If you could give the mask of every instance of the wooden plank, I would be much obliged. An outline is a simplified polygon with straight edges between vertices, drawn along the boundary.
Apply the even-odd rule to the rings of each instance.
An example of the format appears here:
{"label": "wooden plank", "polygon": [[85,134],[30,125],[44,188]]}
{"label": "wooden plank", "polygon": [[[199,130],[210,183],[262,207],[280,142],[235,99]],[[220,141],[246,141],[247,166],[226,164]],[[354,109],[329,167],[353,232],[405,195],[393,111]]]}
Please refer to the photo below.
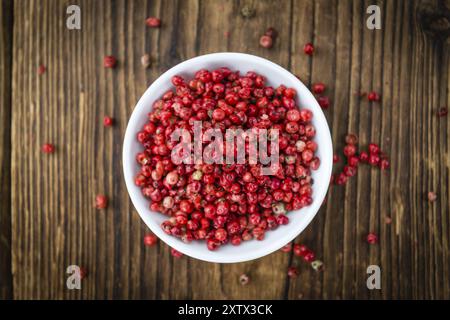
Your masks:
{"label": "wooden plank", "polygon": [[[9,179],[8,139],[11,127],[12,272],[15,298],[80,298],[213,299],[384,298],[449,298],[449,202],[450,195],[449,118],[436,118],[437,107],[450,105],[450,44],[441,31],[430,32],[430,22],[422,18],[423,3],[435,9],[438,1],[378,1],[382,14],[382,30],[372,31],[365,27],[366,9],[372,2],[367,0],[345,1],[305,0],[259,1],[253,0],[229,1],[173,0],[168,1],[78,0],[82,15],[82,30],[67,30],[64,19],[67,6],[75,3],[67,0],[24,1],[16,0],[14,4],[14,32],[2,26],[0,55],[1,137],[1,179]],[[136,102],[152,80],[177,63],[194,56],[216,51],[241,51],[263,56],[293,71],[307,84],[325,82],[332,105],[325,113],[331,127],[335,150],[342,149],[345,133],[357,133],[362,146],[375,141],[389,154],[392,167],[387,174],[361,166],[357,176],[344,187],[331,187],[326,205],[297,241],[311,247],[325,264],[325,272],[317,273],[297,257],[279,252],[253,262],[225,265],[212,264],[185,257],[175,260],[164,243],[147,249],[141,241],[148,230],[135,211],[128,197],[121,171],[121,144],[128,119]],[[72,264],[87,267],[89,274],[82,284],[82,290],[68,290],[65,286],[67,266]],[[12,121],[9,125],[8,91],[8,51],[4,36],[13,34]],[[8,238],[9,203],[7,183],[1,183],[1,236]],[[382,291],[369,291],[366,286],[368,264],[379,264],[382,270]],[[279,37],[271,50],[258,47],[259,37],[269,25],[279,30]],[[107,210],[98,211],[92,207],[96,193],[107,194],[111,202]],[[0,252],[0,274],[8,274],[8,246],[2,239]],[[378,90],[382,96],[382,103],[371,104],[354,93]],[[115,70],[103,69],[102,58],[110,53],[120,60]],[[147,16],[160,16],[163,23],[161,29],[148,29],[144,22]],[[370,230],[379,233],[379,246],[368,246],[363,239]],[[52,155],[40,154],[40,146],[47,141],[55,143],[58,151]],[[151,54],[155,64],[146,71],[140,64],[140,57],[146,52]],[[299,265],[300,277],[291,280],[286,277],[287,266]],[[317,49],[312,59],[302,52],[305,42],[313,42]],[[252,19],[244,19],[239,12],[246,5],[253,7],[256,13]],[[2,276],[0,298],[12,295],[11,287]],[[435,190],[439,195],[437,203],[430,204],[424,199],[428,190]],[[238,282],[240,273],[248,273],[253,281],[243,288]],[[115,119],[114,128],[103,128],[103,115],[112,115]],[[37,66],[42,63],[48,67],[45,74],[37,75]],[[4,0],[0,14],[13,11]],[[384,224],[385,215],[392,217],[392,224]],[[0,23],[11,25],[10,19],[0,19]]]}
{"label": "wooden plank", "polygon": [[1,1],[0,8],[0,151],[0,197],[1,201],[0,206],[0,299],[12,299],[11,248],[11,173],[10,169],[11,163],[11,155],[10,151],[11,147],[11,75],[12,53],[12,27],[13,5],[12,1]]}

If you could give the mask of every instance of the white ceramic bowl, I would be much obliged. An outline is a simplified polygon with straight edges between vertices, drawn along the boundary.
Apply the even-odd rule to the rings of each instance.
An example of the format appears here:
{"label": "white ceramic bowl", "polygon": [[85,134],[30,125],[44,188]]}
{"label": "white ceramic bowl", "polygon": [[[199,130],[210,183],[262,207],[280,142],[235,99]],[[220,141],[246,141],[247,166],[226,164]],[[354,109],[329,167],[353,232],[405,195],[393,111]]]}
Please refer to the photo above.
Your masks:
{"label": "white ceramic bowl", "polygon": [[[247,261],[265,256],[279,249],[291,241],[301,233],[315,216],[323,201],[329,185],[332,168],[332,143],[329,128],[324,115],[315,98],[305,85],[292,74],[280,66],[263,58],[243,53],[214,53],[192,58],[175,66],[160,76],[145,92],[138,102],[129,120],[124,139],[123,152],[123,168],[127,188],[132,201],[139,214],[151,231],[170,246],[186,255],[205,261],[221,263],[231,263]],[[200,69],[204,68],[212,70],[223,66],[228,67],[232,70],[238,70],[242,73],[249,71],[254,71],[266,77],[268,84],[274,87],[283,84],[288,87],[294,87],[297,91],[297,101],[300,107],[307,107],[314,113],[313,122],[316,129],[315,141],[319,144],[317,154],[321,161],[321,165],[317,171],[313,171],[312,176],[314,180],[313,188],[313,203],[309,206],[300,210],[290,212],[288,216],[290,220],[289,224],[267,232],[263,241],[252,240],[243,242],[240,246],[225,245],[214,251],[208,251],[205,241],[197,241],[187,244],[176,238],[165,234],[160,226],[167,216],[150,211],[148,199],[144,198],[139,187],[134,184],[134,178],[140,169],[134,157],[142,148],[135,137],[147,120],[147,116],[154,101],[160,98],[165,91],[172,87],[171,76],[180,75],[186,78],[193,77],[194,73]]]}

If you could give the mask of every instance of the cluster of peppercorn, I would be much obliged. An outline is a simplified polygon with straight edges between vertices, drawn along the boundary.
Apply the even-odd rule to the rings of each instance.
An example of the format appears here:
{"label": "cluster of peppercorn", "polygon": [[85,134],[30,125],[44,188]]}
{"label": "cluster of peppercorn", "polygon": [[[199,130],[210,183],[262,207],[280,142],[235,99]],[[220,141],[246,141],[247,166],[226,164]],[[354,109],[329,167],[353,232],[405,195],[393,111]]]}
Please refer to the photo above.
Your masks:
{"label": "cluster of peppercorn", "polygon": [[[318,145],[313,141],[315,129],[311,122],[313,114],[309,109],[298,109],[295,101],[296,91],[282,85],[276,88],[266,86],[264,77],[253,72],[241,75],[224,67],[213,71],[199,70],[193,79],[187,82],[181,76],[175,76],[171,79],[175,89],[165,93],[161,99],[156,101],[148,116],[149,120],[136,137],[145,149],[135,157],[142,168],[135,178],[135,184],[141,187],[143,195],[151,200],[150,209],[170,216],[162,225],[163,231],[188,243],[194,240],[206,240],[207,248],[213,250],[226,243],[238,245],[243,241],[253,239],[262,240],[266,231],[288,223],[286,213],[312,204],[312,187],[311,170],[317,170],[321,161],[314,155]],[[279,144],[280,155],[278,168],[274,176],[261,175],[261,165],[241,164],[174,164],[171,160],[171,151],[176,144],[170,141],[171,133],[178,128],[186,129],[193,135],[193,121],[202,121],[203,128],[217,128],[223,133],[229,128],[246,130],[254,128],[267,129],[269,133],[274,129],[280,131]]]}
{"label": "cluster of peppercorn", "polygon": [[[386,154],[383,153],[378,145],[374,143],[370,143],[368,147],[368,151],[362,151],[358,153],[357,147],[358,139],[356,135],[352,134],[348,134],[345,138],[345,145],[343,152],[346,158],[346,164],[343,168],[343,171],[337,175],[333,174],[331,182],[337,185],[343,185],[347,182],[349,178],[356,175],[358,166],[361,163],[365,163],[378,168],[385,170],[389,168],[390,164]],[[338,163],[340,159],[336,153],[333,157],[333,162]]]}

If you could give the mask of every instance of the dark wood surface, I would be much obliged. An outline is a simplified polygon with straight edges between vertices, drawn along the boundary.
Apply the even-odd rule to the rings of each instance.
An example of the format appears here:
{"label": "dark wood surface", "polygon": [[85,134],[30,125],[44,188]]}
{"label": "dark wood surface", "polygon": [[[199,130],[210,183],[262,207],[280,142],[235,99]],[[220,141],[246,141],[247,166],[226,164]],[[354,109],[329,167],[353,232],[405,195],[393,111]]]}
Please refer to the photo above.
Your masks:
{"label": "dark wood surface", "polygon": [[[381,7],[382,29],[373,31],[366,28],[366,9],[373,1],[326,0],[236,1],[134,1],[2,0],[0,8],[0,183],[0,298],[85,299],[137,298],[304,299],[380,298],[397,299],[450,298],[450,271],[449,242],[450,226],[449,117],[436,118],[436,109],[450,104],[449,1],[375,1]],[[291,254],[279,252],[251,262],[226,265],[212,264],[185,257],[175,260],[164,243],[150,248],[143,246],[142,238],[148,231],[130,202],[122,176],[121,161],[122,140],[128,119],[136,102],[148,85],[164,71],[181,61],[201,54],[221,51],[240,51],[265,57],[296,73],[306,83],[325,82],[332,104],[326,115],[331,126],[335,150],[343,148],[343,138],[347,132],[357,133],[363,146],[375,141],[389,154],[392,168],[385,174],[365,167],[344,187],[332,186],[326,203],[311,224],[296,240],[311,247],[325,264],[325,270],[318,273]],[[72,264],[86,267],[89,273],[82,283],[82,290],[67,290],[65,269]],[[72,3],[81,7],[82,30],[68,30],[65,25],[66,9]],[[368,290],[366,269],[369,264],[378,264],[382,271],[382,290]],[[258,47],[259,37],[269,25],[279,30],[279,37],[271,50]],[[108,210],[98,211],[92,207],[96,193],[105,193],[110,199]],[[383,101],[378,104],[369,104],[358,92],[379,91]],[[102,68],[103,56],[113,54],[120,60],[115,70]],[[146,28],[144,21],[147,16],[161,16],[162,26],[159,30]],[[45,142],[54,142],[58,148],[54,155],[42,155],[39,147]],[[380,245],[369,246],[363,239],[370,230],[379,234]],[[150,53],[155,61],[150,69],[142,69],[139,58],[145,53]],[[246,20],[238,13],[244,5],[255,7],[256,15]],[[317,49],[313,59],[302,53],[303,44],[313,42]],[[290,265],[298,265],[300,272],[298,279],[288,279],[285,272]],[[116,119],[114,128],[104,128],[101,121],[106,113]],[[253,281],[247,286],[240,286],[238,279],[241,273],[248,273]],[[425,200],[429,190],[437,191],[438,200],[431,204]],[[48,67],[45,74],[39,76],[36,69],[41,62]],[[385,224],[385,217],[392,217],[392,224]]]}

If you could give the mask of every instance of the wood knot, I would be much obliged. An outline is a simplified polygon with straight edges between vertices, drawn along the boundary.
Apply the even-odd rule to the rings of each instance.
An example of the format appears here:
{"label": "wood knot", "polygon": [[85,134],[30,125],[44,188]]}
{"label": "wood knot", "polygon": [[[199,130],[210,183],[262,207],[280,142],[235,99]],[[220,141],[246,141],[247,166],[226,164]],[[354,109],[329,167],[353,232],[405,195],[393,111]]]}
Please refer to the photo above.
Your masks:
{"label": "wood knot", "polygon": [[450,9],[440,2],[436,4],[429,1],[423,1],[418,7],[418,18],[421,26],[426,33],[438,38],[445,40],[450,37]]}

